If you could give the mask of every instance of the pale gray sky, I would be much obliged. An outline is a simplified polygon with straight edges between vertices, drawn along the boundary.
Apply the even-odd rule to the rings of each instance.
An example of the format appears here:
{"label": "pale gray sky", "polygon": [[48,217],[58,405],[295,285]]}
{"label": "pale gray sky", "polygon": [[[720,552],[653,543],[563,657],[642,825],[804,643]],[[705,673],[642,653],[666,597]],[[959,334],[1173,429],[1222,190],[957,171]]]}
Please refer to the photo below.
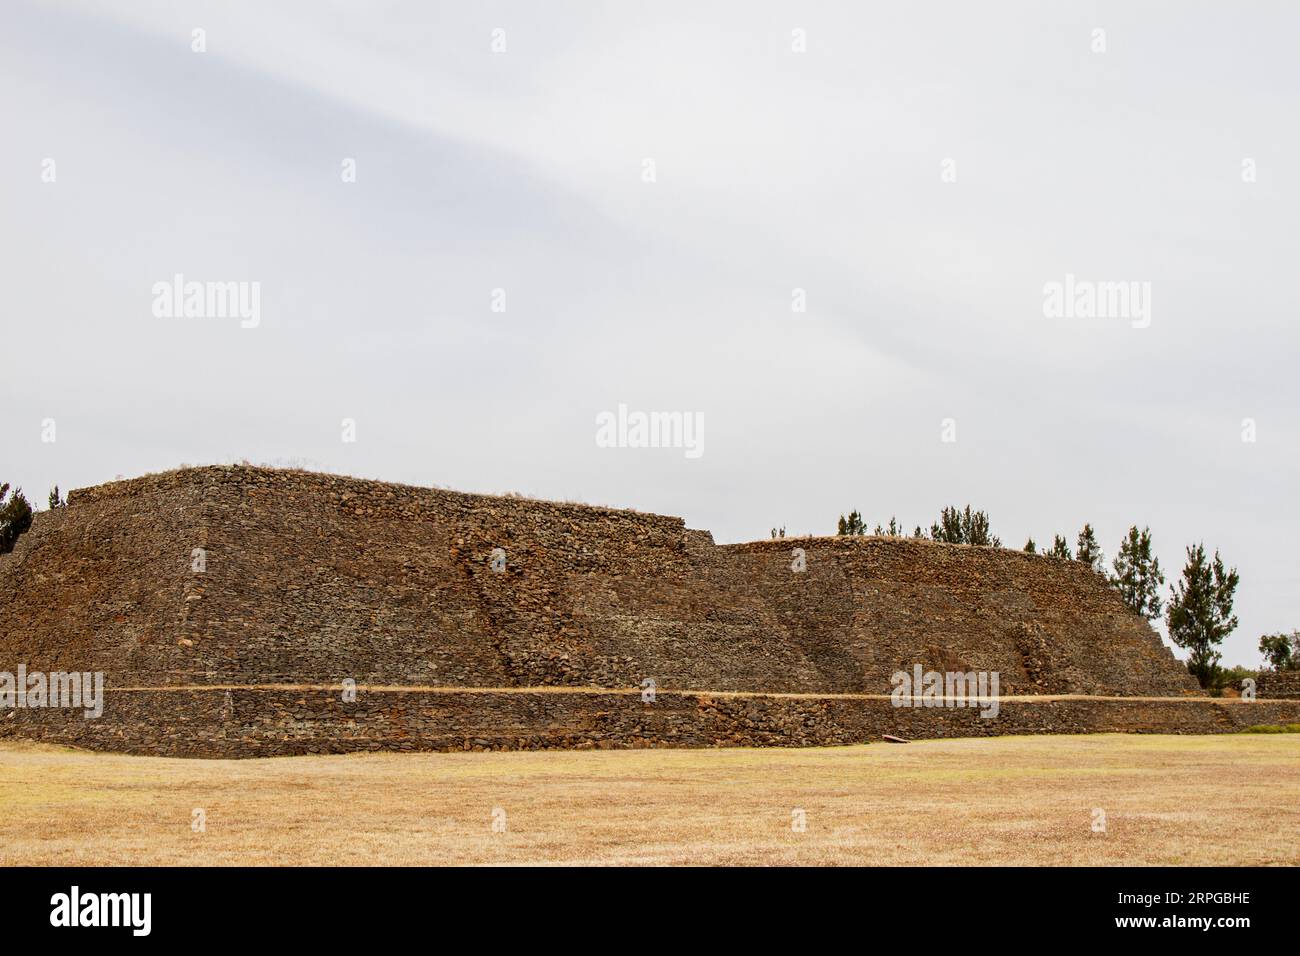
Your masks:
{"label": "pale gray sky", "polygon": [[[1226,642],[1226,662],[1255,664],[1260,633],[1300,627],[1294,496],[1300,462],[1296,257],[1300,15],[1291,4],[1081,3],[589,3],[6,2],[0,10],[0,268],[4,283],[0,476],[33,496],[192,462],[302,460],[342,473],[476,491],[513,491],[677,514],[724,542],[766,536],[770,527],[829,534],[842,510],[927,526],[945,503],[983,506],[1009,546],[1095,524],[1109,560],[1129,523],[1149,524],[1171,580],[1187,543],[1202,539],[1240,569],[1239,630]],[[596,447],[595,416],[618,406],[702,413],[705,452]],[[242,329],[237,318],[156,318],[151,287],[178,272],[193,280],[261,283],[260,325]],[[1043,286],[1070,273],[1084,280],[1151,282],[1150,327],[1121,318],[1045,318]],[[340,441],[341,419],[356,419],[356,443]],[[806,289],[807,312],[791,311],[792,289]],[[940,441],[943,419],[956,419],[956,443]],[[1242,419],[1255,419],[1258,440],[1242,442]],[[356,182],[342,182],[343,159],[356,159]],[[496,288],[506,290],[506,312],[490,309]],[[194,29],[205,30],[206,53],[192,51]]]}

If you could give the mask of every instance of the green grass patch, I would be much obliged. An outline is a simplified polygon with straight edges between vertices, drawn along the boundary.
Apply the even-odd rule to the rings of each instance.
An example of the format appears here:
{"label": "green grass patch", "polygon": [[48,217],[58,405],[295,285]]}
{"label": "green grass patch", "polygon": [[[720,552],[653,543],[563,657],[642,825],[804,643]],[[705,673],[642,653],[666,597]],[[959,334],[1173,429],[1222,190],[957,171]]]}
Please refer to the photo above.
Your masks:
{"label": "green grass patch", "polygon": [[1300,723],[1293,723],[1291,724],[1270,724],[1255,725],[1244,729],[1242,733],[1259,734],[1277,734],[1300,733]]}

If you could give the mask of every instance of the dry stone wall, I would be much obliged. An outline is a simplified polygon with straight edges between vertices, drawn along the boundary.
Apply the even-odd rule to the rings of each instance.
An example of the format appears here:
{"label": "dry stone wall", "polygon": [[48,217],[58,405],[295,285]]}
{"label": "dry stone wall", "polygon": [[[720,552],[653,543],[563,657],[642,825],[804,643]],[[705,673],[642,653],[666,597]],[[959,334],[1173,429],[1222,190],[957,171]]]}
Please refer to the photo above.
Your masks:
{"label": "dry stone wall", "polygon": [[97,750],[174,756],[231,758],[367,751],[456,751],[758,746],[821,746],[867,743],[887,734],[908,739],[1029,734],[1119,733],[1229,734],[1257,724],[1300,722],[1300,701],[1241,701],[1236,699],[1037,697],[1002,700],[997,717],[983,718],[977,709],[895,708],[888,698],[658,693],[651,703],[635,692],[595,691],[360,690],[354,703],[345,701],[336,689],[211,688],[110,692],[102,718],[87,721],[65,711],[15,711],[13,719],[0,721],[0,737],[21,736]]}
{"label": "dry stone wall", "polygon": [[1284,671],[1265,671],[1261,673],[1257,682],[1257,693],[1259,697],[1268,698],[1300,700],[1300,670],[1286,670]]}
{"label": "dry stone wall", "polygon": [[[884,725],[877,706],[829,704],[827,694],[888,695],[892,672],[913,668],[998,671],[1003,695],[1194,696],[1195,684],[1146,623],[1131,614],[1098,576],[1078,563],[1007,551],[892,538],[810,538],[721,546],[676,518],[580,505],[465,494],[311,473],[209,466],[74,491],[65,509],[40,514],[13,554],[0,559],[0,670],[99,670],[111,689],[105,716],[77,733],[84,744],[179,753],[273,752],[276,736],[324,747],[333,733],[363,749],[388,739],[405,747],[462,746],[465,739],[510,740],[519,746],[622,742],[800,742],[848,738]],[[387,691],[392,720],[366,709],[299,718],[275,685],[340,687],[345,680]],[[649,680],[684,710],[653,710],[639,725],[622,709],[602,711],[589,695],[505,694],[531,688],[632,689]],[[212,694],[224,701],[227,689],[257,732],[212,718]],[[741,733],[753,707],[777,720]],[[715,700],[770,703],[698,705],[729,691],[761,696]],[[58,726],[59,717],[22,714],[28,727]],[[795,548],[803,550],[805,570],[792,570]],[[464,687],[503,691],[455,696]]]}

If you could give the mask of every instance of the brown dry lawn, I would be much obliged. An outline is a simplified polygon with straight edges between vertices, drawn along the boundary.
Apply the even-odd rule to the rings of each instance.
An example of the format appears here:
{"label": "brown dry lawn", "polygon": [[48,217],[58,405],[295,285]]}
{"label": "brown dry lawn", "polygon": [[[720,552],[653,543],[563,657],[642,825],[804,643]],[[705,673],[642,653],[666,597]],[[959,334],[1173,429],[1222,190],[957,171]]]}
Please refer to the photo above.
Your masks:
{"label": "brown dry lawn", "polygon": [[[243,760],[192,760],[97,754],[13,741],[0,744],[0,865],[16,864],[401,864],[1139,864],[1300,864],[1300,736],[1148,736],[1096,735],[948,740],[818,749],[655,750],[449,754],[371,754]],[[1106,811],[1106,833],[1092,832],[1094,807]],[[191,830],[193,809],[206,810],[206,832]],[[505,832],[492,832],[493,810],[504,810]],[[805,811],[806,831],[792,828],[796,808]]]}

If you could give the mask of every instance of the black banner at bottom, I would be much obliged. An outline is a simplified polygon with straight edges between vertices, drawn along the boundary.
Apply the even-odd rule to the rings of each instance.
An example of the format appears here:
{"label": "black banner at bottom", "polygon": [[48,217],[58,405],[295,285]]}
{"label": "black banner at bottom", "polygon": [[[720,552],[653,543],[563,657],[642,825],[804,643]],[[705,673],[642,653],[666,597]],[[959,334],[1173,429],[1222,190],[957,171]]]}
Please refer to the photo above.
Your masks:
{"label": "black banner at bottom", "polygon": [[291,941],[338,945],[363,932],[366,944],[459,925],[462,931],[537,942],[538,933],[552,934],[548,946],[561,947],[567,934],[615,933],[606,939],[671,937],[693,926],[688,935],[728,942],[769,942],[773,926],[783,924],[817,938],[824,933],[866,932],[871,939],[895,926],[916,943],[977,944],[976,930],[1001,943],[1128,937],[1186,942],[1195,936],[1220,945],[1292,934],[1295,912],[1294,869],[1173,868],[637,869],[592,870],[356,868],[7,868],[0,877],[0,911],[8,944],[32,937],[118,940]]}

